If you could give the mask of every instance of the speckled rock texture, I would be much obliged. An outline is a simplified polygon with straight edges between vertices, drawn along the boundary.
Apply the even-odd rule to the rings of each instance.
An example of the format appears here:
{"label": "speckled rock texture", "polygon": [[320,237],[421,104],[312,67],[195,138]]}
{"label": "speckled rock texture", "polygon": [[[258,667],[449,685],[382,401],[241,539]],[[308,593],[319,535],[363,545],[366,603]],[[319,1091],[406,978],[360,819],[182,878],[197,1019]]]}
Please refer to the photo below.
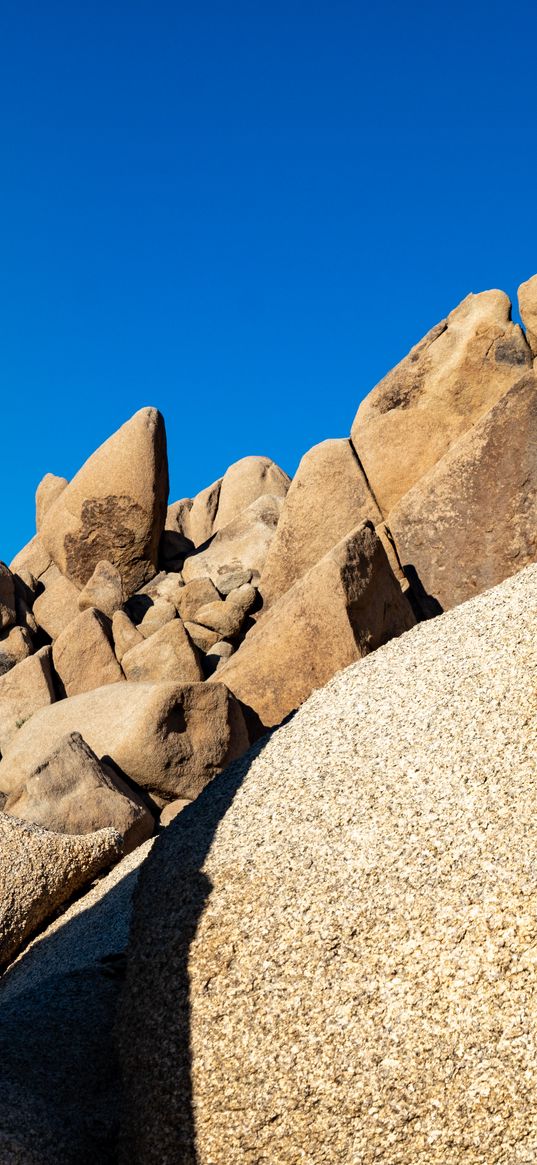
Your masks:
{"label": "speckled rock texture", "polygon": [[0,813],[0,967],[5,965],[17,952],[28,937],[48,918],[77,891],[92,881],[100,871],[113,863],[121,854],[121,837],[114,829],[104,829],[89,834],[68,836],[53,832]]}
{"label": "speckled rock texture", "polygon": [[132,894],[140,866],[153,842],[147,842],[119,863],[32,941],[0,980],[0,1162],[9,1165],[114,1165],[119,1106],[119,1078],[113,1039],[114,1017],[122,982],[123,954],[128,938]]}
{"label": "speckled rock texture", "polygon": [[233,765],[158,837],[139,882],[119,1034],[126,1097],[121,1162],[148,1165],[531,1165],[537,1160],[537,567],[532,565],[495,589],[430,622],[421,624],[333,678],[284,726]]}

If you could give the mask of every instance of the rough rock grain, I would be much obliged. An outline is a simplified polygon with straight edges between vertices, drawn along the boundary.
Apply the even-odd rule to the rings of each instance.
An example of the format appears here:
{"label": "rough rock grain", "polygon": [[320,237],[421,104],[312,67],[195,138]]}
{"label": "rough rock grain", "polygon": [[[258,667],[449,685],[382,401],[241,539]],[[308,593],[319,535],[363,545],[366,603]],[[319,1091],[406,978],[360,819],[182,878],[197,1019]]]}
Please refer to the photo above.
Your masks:
{"label": "rough rock grain", "polygon": [[120,852],[120,837],[113,829],[107,829],[83,836],[70,836],[62,835],[21,822],[5,814],[0,815],[0,965],[5,965],[38,926],[78,890],[93,879],[99,871],[118,857]]}
{"label": "rough rock grain", "polygon": [[36,766],[21,786],[7,797],[4,807],[5,813],[55,832],[70,834],[88,834],[107,827],[114,828],[122,839],[122,852],[127,853],[152,836],[155,822],[141,798],[107,765],[103,764],[78,733],[71,733],[62,738],[50,754]]}
{"label": "rough rock grain", "polygon": [[63,700],[38,713],[17,732],[0,763],[0,790],[6,794],[17,788],[65,735],[78,731],[100,760],[110,758],[117,769],[137,785],[170,800],[175,797],[194,797],[228,762],[246,751],[248,740],[243,717],[237,702],[224,686],[204,683],[134,683],[129,681],[104,687]]}
{"label": "rough rock grain", "polygon": [[126,595],[131,594],[154,574],[157,566],[158,547],[166,516],[168,479],[165,430],[162,416],[154,407],[140,410],[101,446],[88,460],[45,514],[40,535],[43,544],[62,573],[80,588],[87,583],[99,562],[106,560],[116,566],[121,575]]}
{"label": "rough rock grain", "polygon": [[338,439],[325,441],[315,446],[304,455],[289,489],[275,535],[268,552],[260,583],[260,589],[266,608],[288,590],[290,586],[362,521],[370,519],[375,525],[381,521],[381,515],[350,441]]}
{"label": "rough rock grain", "polygon": [[352,428],[352,440],[384,518],[404,493],[446,453],[451,444],[473,425],[532,364],[531,352],[520,327],[511,322],[511,303],[502,291],[488,291],[477,295],[470,295],[423,339],[396,368],[389,373],[361,404]]}
{"label": "rough rock grain", "polygon": [[514,387],[507,391],[493,408],[409,491],[390,515],[390,527],[404,565],[414,568],[426,592],[437,600],[443,609],[448,609],[497,584],[537,559],[537,375],[528,372]]}
{"label": "rough rock grain", "polygon": [[537,784],[536,779],[537,567],[529,567],[497,588],[393,641],[318,690],[291,721],[230,768],[158,838],[139,881],[120,1031],[126,1104],[121,1161],[151,1165],[177,1161],[207,1165],[335,1165],[530,1165],[537,1158],[537,960]]}
{"label": "rough rock grain", "polygon": [[265,727],[275,726],[303,703],[315,688],[322,687],[333,674],[410,627],[416,622],[411,608],[392,572],[382,545],[370,523],[364,523],[339,543],[287,591],[248,634],[231,659],[218,668],[216,681],[225,683],[243,704],[254,711]]}

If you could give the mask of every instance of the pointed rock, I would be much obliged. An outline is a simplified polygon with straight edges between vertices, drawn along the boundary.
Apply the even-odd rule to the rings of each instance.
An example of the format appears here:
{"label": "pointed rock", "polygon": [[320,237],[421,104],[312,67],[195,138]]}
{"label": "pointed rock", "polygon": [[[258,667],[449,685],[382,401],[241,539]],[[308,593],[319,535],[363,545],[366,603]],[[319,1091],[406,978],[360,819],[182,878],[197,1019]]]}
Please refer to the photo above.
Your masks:
{"label": "pointed rock", "polygon": [[424,589],[446,610],[496,585],[537,559],[537,376],[533,372],[523,376],[470,431],[453,446],[442,460],[407,493],[390,515],[390,526],[404,567],[408,564],[414,568]]}
{"label": "pointed rock", "polygon": [[162,415],[155,408],[144,408],[138,412],[92,455],[45,514],[40,538],[61,572],[79,587],[85,586],[100,561],[107,560],[117,568],[122,578],[125,594],[131,594],[153,576],[156,570],[159,542],[166,518],[168,479],[165,430]]}
{"label": "pointed rock", "polygon": [[83,836],[66,836],[19,821],[2,813],[0,817],[0,966],[5,965],[17,952],[26,939],[71,896],[120,855],[120,837],[113,829],[106,829]]}
{"label": "pointed rock", "polygon": [[78,732],[100,759],[108,759],[131,781],[154,794],[162,794],[165,800],[177,797],[194,797],[232,759],[242,754],[249,745],[241,709],[227,688],[203,682],[180,684],[171,682],[137,683],[131,681],[109,685],[60,701],[36,715],[19,730],[0,762],[0,790],[6,794],[16,789],[67,733]]}
{"label": "pointed rock", "polygon": [[520,315],[526,329],[526,338],[534,357],[537,356],[537,275],[535,275],[520,285],[518,291],[518,300]]}
{"label": "pointed rock", "polygon": [[66,487],[68,483],[67,479],[48,472],[38,485],[36,493],[36,529],[39,534],[46,512],[57,499]]}
{"label": "pointed rock", "polygon": [[346,439],[331,439],[316,445],[303,456],[285,499],[280,520],[265,563],[260,584],[260,590],[266,607],[283,595],[295,581],[301,577],[346,535],[364,520],[370,520],[375,524],[381,520],[381,515],[350,441]]}
{"label": "pointed rock", "polygon": [[284,498],[290,486],[290,478],[273,460],[262,456],[246,456],[230,466],[222,479],[216,515],[211,533],[214,533],[230,523],[245,509],[263,495],[271,495]]}
{"label": "pointed rock", "polygon": [[243,705],[255,712],[264,728],[276,726],[337,672],[413,626],[415,620],[410,606],[393,574],[381,542],[370,523],[364,523],[344,539],[293,585],[248,634],[235,654],[218,669],[215,682],[223,681]]}
{"label": "pointed rock", "polygon": [[532,362],[532,355],[520,327],[511,322],[511,304],[504,292],[493,290],[469,296],[419,343],[400,364],[389,373],[361,404],[352,427],[352,440],[384,518],[405,493],[447,452],[448,448],[482,416],[520,377]]}

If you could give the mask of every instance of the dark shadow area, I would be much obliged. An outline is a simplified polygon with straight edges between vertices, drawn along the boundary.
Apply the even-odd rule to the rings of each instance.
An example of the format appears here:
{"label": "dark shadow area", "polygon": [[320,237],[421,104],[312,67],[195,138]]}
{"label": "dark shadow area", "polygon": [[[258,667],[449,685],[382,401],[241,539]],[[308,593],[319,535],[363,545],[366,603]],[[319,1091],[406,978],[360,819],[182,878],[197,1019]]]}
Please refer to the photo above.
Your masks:
{"label": "dark shadow area", "polygon": [[196,1134],[192,1089],[191,1020],[189,986],[190,949],[213,886],[202,868],[218,827],[253,763],[271,736],[266,734],[246,755],[230,765],[160,835],[143,868],[135,894],[135,911],[128,954],[126,982],[118,1014],[117,1036],[123,1088],[122,1127],[118,1160],[124,1165],[176,1162],[180,1165],[197,1165]]}
{"label": "dark shadow area", "polygon": [[97,902],[85,909],[81,894],[80,912],[57,930],[26,950],[0,979],[0,1143],[16,1127],[18,1140],[29,1152],[53,1139],[61,1165],[113,1165],[116,1159],[119,1124],[119,1071],[113,1036],[113,1027],[124,971],[131,898],[138,871],[130,871]]}
{"label": "dark shadow area", "polygon": [[418,622],[425,621],[434,618],[443,613],[443,608],[437,599],[433,596],[428,594],[423,585],[415,567],[411,564],[404,564],[403,569],[410,585],[408,596],[414,614]]}

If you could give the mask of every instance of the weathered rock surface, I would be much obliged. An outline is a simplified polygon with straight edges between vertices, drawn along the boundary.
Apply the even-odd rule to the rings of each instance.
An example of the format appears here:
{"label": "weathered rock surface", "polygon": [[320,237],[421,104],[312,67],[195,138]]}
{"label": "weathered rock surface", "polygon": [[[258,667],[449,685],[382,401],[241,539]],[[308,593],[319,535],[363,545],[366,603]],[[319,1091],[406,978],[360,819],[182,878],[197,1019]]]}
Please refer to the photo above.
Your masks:
{"label": "weathered rock surface", "polygon": [[254,581],[258,580],[262,572],[266,557],[280,517],[283,501],[282,497],[263,496],[242,512],[227,526],[221,529],[195,553],[185,560],[182,573],[185,583],[208,576],[218,589],[219,574],[227,576],[230,568],[237,569],[242,568],[250,571]]}
{"label": "weathered rock surface", "polygon": [[218,600],[203,606],[197,611],[196,616],[197,621],[218,634],[218,638],[235,638],[241,631],[247,615],[255,605],[257,594],[255,588],[248,583],[232,591],[225,600]]}
{"label": "weathered rock surface", "polygon": [[120,850],[120,837],[114,830],[108,829],[83,836],[65,836],[27,824],[0,813],[0,965],[4,966],[42,922],[51,915],[78,890],[93,879],[99,871],[118,857]]}
{"label": "weathered rock surface", "polygon": [[181,620],[176,617],[172,622],[168,622],[148,638],[130,649],[122,658],[122,668],[128,680],[140,682],[159,682],[164,680],[184,683],[195,682],[203,678],[198,654],[189,637]]}
{"label": "weathered rock surface", "polygon": [[4,754],[10,743],[24,724],[39,710],[54,703],[55,695],[51,665],[51,647],[45,647],[23,660],[0,677],[0,754]]}
{"label": "weathered rock surface", "polygon": [[194,621],[198,610],[203,606],[219,599],[219,593],[214,585],[208,577],[201,577],[186,583],[178,598],[178,609],[183,621]]}
{"label": "weathered rock surface", "polygon": [[362,521],[369,520],[376,524],[381,521],[381,515],[350,441],[342,439],[324,441],[307,452],[301,461],[286,498],[276,533],[268,552],[260,583],[260,590],[266,607],[288,590],[290,586]]}
{"label": "weathered rock surface", "polygon": [[121,610],[115,613],[112,620],[112,632],[116,657],[120,663],[124,655],[133,647],[137,644],[143,642],[143,637],[141,633],[133,623],[125,611]]}
{"label": "weathered rock surface", "polygon": [[389,373],[361,404],[352,428],[352,440],[384,518],[397,502],[447,451],[521,376],[525,369],[531,366],[532,356],[520,327],[510,321],[511,306],[508,298],[502,291],[488,291],[477,295],[470,295],[423,339],[398,366]]}
{"label": "weathered rock surface", "polygon": [[113,1036],[117,1000],[121,988],[124,953],[128,937],[132,898],[140,865],[153,843],[148,842],[123,859],[32,940],[0,980],[1,1023],[0,1028],[0,1161],[20,1165],[115,1165],[115,1148],[120,1102],[119,1076]]}
{"label": "weathered rock surface", "polygon": [[36,599],[33,606],[33,614],[38,624],[52,639],[56,639],[80,613],[78,604],[79,592],[72,582],[63,576],[56,566],[52,563],[40,578],[43,589]]}
{"label": "weathered rock surface", "polygon": [[215,533],[233,521],[244,510],[259,498],[267,495],[285,497],[290,484],[290,478],[273,460],[262,456],[248,456],[239,460],[228,468],[221,481],[217,509],[211,532]]}
{"label": "weathered rock surface", "polygon": [[532,1161],[537,1154],[535,1014],[537,923],[535,863],[537,816],[535,688],[537,681],[537,567],[530,567],[498,588],[386,645],[317,691],[291,722],[230,768],[158,838],[139,881],[120,1031],[125,1100],[121,1161],[159,1165],[165,1161],[236,1165],[324,1165],[379,1162],[388,1165],[491,1165]]}
{"label": "weathered rock surface", "polygon": [[106,684],[113,684],[123,680],[124,676],[113,649],[110,621],[99,611],[91,607],[79,614],[56,639],[52,651],[54,666],[62,682],[68,697],[100,687]]}
{"label": "weathered rock surface", "polygon": [[390,516],[390,526],[404,565],[411,564],[427,592],[436,598],[445,610],[497,584],[537,559],[537,375],[528,373],[473,427],[401,501]]}
{"label": "weathered rock surface", "polygon": [[51,565],[51,559],[50,555],[46,550],[37,534],[28,544],[21,549],[10,564],[10,568],[13,573],[19,573],[24,570],[30,572],[38,581]]}
{"label": "weathered rock surface", "polygon": [[0,763],[0,790],[6,794],[18,788],[67,733],[79,732],[100,760],[110,758],[115,767],[131,781],[150,792],[161,793],[167,800],[179,797],[193,798],[232,759],[247,750],[248,739],[242,714],[235,700],[224,685],[126,682],[106,686],[56,703],[52,707],[36,713],[16,734]]}
{"label": "weathered rock surface", "polygon": [[534,275],[532,278],[521,284],[518,290],[518,301],[520,314],[526,329],[526,338],[531,350],[533,357],[537,356],[537,276]]}
{"label": "weathered rock surface", "polygon": [[38,533],[41,529],[46,512],[57,499],[69,483],[66,478],[51,473],[47,473],[43,478],[39,484],[36,491],[36,529]]}
{"label": "weathered rock surface", "polygon": [[157,597],[148,608],[137,627],[144,638],[148,638],[164,627],[171,621],[176,619],[177,611],[175,605],[166,599],[162,599]]}
{"label": "weathered rock surface", "polygon": [[92,575],[79,595],[78,602],[81,611],[94,607],[110,618],[121,608],[124,600],[122,580],[119,572],[115,566],[106,561],[100,561],[96,566]]}
{"label": "weathered rock surface", "polygon": [[33,648],[31,635],[27,629],[19,626],[13,626],[0,633],[0,677],[20,662],[32,654]]}
{"label": "weathered rock surface", "polygon": [[222,479],[218,479],[195,496],[189,509],[185,506],[182,512],[182,523],[185,536],[197,547],[205,543],[212,535],[214,522],[218,507]]}
{"label": "weathered rock surface", "polygon": [[322,687],[333,674],[412,626],[415,621],[411,608],[391,570],[383,547],[370,523],[364,523],[341,542],[294,584],[249,633],[236,653],[218,669],[216,680],[224,682],[243,704],[255,712],[265,727],[275,726],[300,706],[315,688]]}
{"label": "weathered rock surface", "polygon": [[15,598],[15,587],[13,575],[8,566],[0,561],[0,631],[5,629],[14,624],[16,619]]}
{"label": "weathered rock surface", "polygon": [[188,621],[184,623],[185,629],[193,643],[203,652],[207,652],[218,640],[218,633],[196,622]]}
{"label": "weathered rock surface", "polygon": [[127,853],[148,839],[154,831],[154,819],[142,800],[110,767],[103,764],[78,733],[71,733],[61,739],[56,747],[28,776],[22,785],[7,797],[3,812],[19,819],[59,833],[74,834],[92,833],[107,827],[114,828],[122,839],[122,851]]}
{"label": "weathered rock surface", "polygon": [[106,559],[120,571],[126,595],[131,594],[156,572],[159,541],[166,518],[168,478],[164,423],[158,409],[146,408],[139,411],[93,454],[45,514],[40,536],[44,545],[63,574],[79,587],[85,586],[99,562]]}

